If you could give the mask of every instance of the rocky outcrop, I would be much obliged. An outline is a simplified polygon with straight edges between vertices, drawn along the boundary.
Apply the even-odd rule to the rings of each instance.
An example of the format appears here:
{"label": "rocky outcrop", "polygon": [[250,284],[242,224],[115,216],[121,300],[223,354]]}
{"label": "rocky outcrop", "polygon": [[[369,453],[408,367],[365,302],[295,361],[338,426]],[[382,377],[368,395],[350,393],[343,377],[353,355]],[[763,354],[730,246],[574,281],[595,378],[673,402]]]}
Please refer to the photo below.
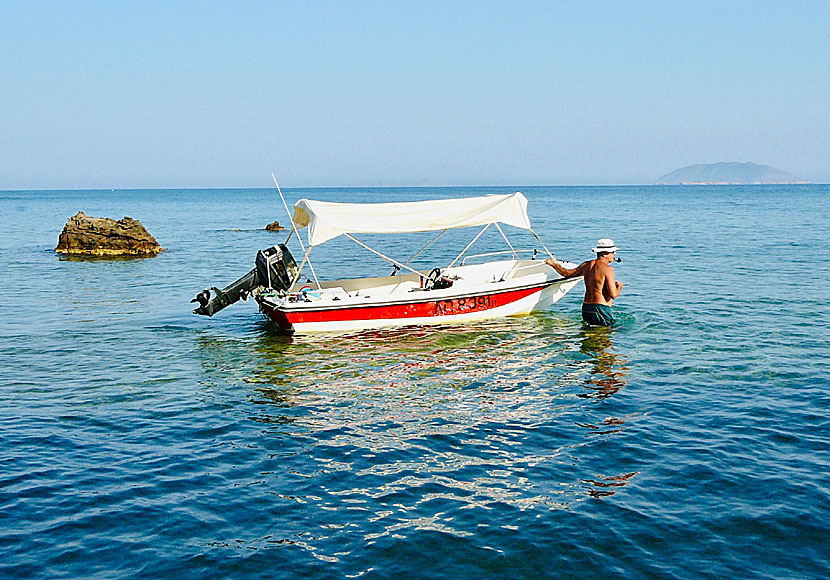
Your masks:
{"label": "rocky outcrop", "polygon": [[278,221],[274,221],[266,226],[265,229],[269,231],[281,231],[285,229]]}
{"label": "rocky outcrop", "polygon": [[126,216],[118,221],[108,218],[100,218],[88,216],[80,210],[76,215],[69,218],[59,238],[55,251],[60,254],[106,256],[136,255],[153,256],[164,250],[139,221]]}

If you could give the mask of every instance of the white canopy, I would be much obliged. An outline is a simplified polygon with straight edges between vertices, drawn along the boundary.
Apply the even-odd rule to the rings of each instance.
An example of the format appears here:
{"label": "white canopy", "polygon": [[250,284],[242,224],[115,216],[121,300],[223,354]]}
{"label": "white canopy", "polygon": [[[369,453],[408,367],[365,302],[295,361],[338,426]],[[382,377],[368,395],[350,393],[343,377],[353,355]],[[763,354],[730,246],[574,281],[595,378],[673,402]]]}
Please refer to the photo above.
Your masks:
{"label": "white canopy", "polygon": [[527,211],[527,199],[521,192],[507,195],[491,195],[479,197],[408,202],[359,204],[326,202],[302,199],[295,203],[293,220],[297,228],[309,227],[308,238],[309,245],[316,246],[345,233],[405,233],[431,231],[478,226],[498,222],[529,230],[531,226]]}

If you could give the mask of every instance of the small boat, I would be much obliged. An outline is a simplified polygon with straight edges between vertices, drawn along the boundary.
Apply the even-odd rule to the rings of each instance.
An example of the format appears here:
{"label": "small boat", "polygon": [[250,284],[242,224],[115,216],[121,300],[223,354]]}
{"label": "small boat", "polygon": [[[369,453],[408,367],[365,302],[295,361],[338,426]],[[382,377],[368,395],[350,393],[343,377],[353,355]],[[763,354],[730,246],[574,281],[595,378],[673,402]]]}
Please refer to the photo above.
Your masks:
{"label": "small boat", "polygon": [[[258,252],[255,268],[225,289],[203,290],[191,302],[199,303],[194,313],[210,316],[232,303],[253,296],[263,313],[287,332],[349,331],[397,326],[461,322],[525,314],[547,308],[559,300],[579,282],[579,278],[562,278],[540,257],[537,249],[515,249],[500,225],[507,225],[529,231],[549,256],[553,257],[532,229],[527,212],[527,199],[521,192],[508,195],[490,195],[479,197],[392,203],[338,203],[301,199],[294,206],[291,234],[286,242]],[[310,259],[311,249],[342,235],[393,265],[393,275],[365,278],[348,278],[320,281]],[[449,264],[429,270],[416,270],[408,264],[449,229],[482,227],[468,245]],[[404,234],[416,232],[441,232],[413,257],[404,261],[383,254],[357,238],[356,234]],[[473,255],[467,252],[489,227],[495,227],[507,243],[507,251]],[[299,267],[286,245],[295,233],[304,254]],[[300,279],[306,263],[311,271],[311,278]],[[303,243],[299,231],[307,227],[307,244]],[[561,262],[565,267],[573,268],[576,264]]]}

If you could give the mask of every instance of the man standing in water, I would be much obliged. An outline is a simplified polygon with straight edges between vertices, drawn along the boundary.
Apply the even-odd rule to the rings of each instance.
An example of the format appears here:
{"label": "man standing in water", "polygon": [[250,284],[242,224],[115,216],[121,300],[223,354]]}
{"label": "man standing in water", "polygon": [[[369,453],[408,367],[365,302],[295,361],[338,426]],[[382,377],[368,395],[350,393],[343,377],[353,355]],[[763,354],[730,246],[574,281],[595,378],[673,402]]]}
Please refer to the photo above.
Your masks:
{"label": "man standing in water", "polygon": [[544,262],[551,266],[561,275],[567,278],[578,276],[583,276],[586,290],[582,308],[582,317],[585,322],[592,325],[613,326],[615,322],[611,312],[612,301],[619,296],[624,283],[615,280],[615,273],[611,264],[614,260],[618,249],[612,239],[600,239],[596,247],[591,250],[597,254],[597,259],[584,262],[577,267],[572,269],[565,268],[552,259],[548,259]]}

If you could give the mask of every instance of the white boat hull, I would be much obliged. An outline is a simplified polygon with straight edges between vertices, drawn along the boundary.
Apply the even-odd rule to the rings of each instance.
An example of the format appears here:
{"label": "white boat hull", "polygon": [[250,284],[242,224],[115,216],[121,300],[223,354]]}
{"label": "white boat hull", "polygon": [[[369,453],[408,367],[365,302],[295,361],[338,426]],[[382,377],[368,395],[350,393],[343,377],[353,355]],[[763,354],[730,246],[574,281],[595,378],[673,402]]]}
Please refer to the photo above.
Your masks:
{"label": "white boat hull", "polygon": [[450,268],[443,273],[454,282],[449,288],[427,290],[421,287],[420,279],[413,275],[368,279],[340,280],[322,284],[320,290],[309,287],[295,287],[287,296],[260,295],[257,299],[264,314],[285,330],[302,333],[311,332],[349,331],[407,325],[447,324],[527,314],[533,311],[545,309],[559,300],[579,282],[580,278],[563,279],[541,261],[511,260],[479,265]]}

